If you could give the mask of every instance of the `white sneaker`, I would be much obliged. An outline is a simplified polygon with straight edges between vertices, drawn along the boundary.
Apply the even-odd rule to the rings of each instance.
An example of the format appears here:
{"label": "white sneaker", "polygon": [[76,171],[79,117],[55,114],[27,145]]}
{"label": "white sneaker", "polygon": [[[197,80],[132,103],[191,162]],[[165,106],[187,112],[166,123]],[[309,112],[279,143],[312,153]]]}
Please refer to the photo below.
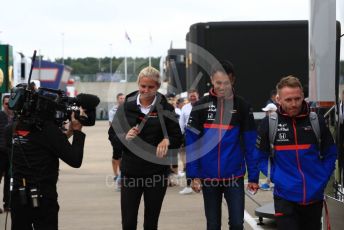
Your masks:
{"label": "white sneaker", "polygon": [[118,176],[115,181],[115,191],[121,192],[119,191],[121,191],[121,176]]}
{"label": "white sneaker", "polygon": [[179,192],[179,194],[183,195],[192,194],[193,192],[192,188],[190,187],[185,187],[184,189]]}
{"label": "white sneaker", "polygon": [[168,178],[169,187],[172,187],[177,185],[178,183],[178,179],[176,174],[175,173],[171,173]]}

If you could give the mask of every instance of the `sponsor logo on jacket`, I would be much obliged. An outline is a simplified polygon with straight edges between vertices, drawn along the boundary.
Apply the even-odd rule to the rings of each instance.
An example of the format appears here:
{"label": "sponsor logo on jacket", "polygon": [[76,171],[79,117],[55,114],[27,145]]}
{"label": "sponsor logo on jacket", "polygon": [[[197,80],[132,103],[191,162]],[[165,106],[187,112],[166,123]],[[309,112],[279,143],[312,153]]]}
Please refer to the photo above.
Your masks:
{"label": "sponsor logo on jacket", "polygon": [[285,123],[283,124],[278,124],[277,131],[280,132],[288,132],[289,130],[289,128],[287,124]]}

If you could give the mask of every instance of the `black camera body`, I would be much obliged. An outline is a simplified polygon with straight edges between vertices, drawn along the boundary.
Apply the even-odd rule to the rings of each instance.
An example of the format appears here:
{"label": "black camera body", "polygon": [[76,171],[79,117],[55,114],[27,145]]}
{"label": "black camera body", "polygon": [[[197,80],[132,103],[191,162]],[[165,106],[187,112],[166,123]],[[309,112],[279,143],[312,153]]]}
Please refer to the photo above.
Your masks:
{"label": "black camera body", "polygon": [[[11,95],[9,101],[9,108],[14,111],[15,117],[20,120],[30,124],[36,125],[48,120],[53,120],[60,127],[62,127],[65,121],[69,119],[70,121],[72,112],[75,112],[75,118],[79,120],[82,125],[87,126],[93,126],[95,123],[95,110],[100,101],[97,96],[89,94],[80,94],[76,97],[68,97],[63,90],[59,90],[47,88],[40,88],[36,89],[25,84],[19,84],[11,90]],[[84,109],[86,116],[80,116],[80,106]]]}

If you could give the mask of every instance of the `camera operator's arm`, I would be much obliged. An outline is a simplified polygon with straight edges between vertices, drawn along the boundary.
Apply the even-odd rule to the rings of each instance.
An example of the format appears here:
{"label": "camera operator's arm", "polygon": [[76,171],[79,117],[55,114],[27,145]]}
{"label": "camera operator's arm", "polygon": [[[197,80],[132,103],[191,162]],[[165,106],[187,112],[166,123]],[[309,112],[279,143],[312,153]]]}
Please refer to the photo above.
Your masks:
{"label": "camera operator's arm", "polygon": [[75,119],[74,114],[72,114],[71,122],[70,124],[70,128],[73,134],[73,141],[71,145],[65,134],[58,130],[55,132],[51,131],[47,134],[51,138],[50,140],[53,146],[52,146],[57,153],[58,157],[66,163],[72,167],[76,168],[80,167],[82,162],[85,137],[85,134],[81,130],[82,126],[79,121]]}

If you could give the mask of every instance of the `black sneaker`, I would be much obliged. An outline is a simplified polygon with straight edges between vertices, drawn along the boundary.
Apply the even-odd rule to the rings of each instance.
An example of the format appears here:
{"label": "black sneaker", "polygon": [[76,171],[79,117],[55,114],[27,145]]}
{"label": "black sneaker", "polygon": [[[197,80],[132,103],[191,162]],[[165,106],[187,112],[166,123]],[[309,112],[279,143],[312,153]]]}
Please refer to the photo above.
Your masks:
{"label": "black sneaker", "polygon": [[0,214],[4,212],[3,211],[0,207]]}

